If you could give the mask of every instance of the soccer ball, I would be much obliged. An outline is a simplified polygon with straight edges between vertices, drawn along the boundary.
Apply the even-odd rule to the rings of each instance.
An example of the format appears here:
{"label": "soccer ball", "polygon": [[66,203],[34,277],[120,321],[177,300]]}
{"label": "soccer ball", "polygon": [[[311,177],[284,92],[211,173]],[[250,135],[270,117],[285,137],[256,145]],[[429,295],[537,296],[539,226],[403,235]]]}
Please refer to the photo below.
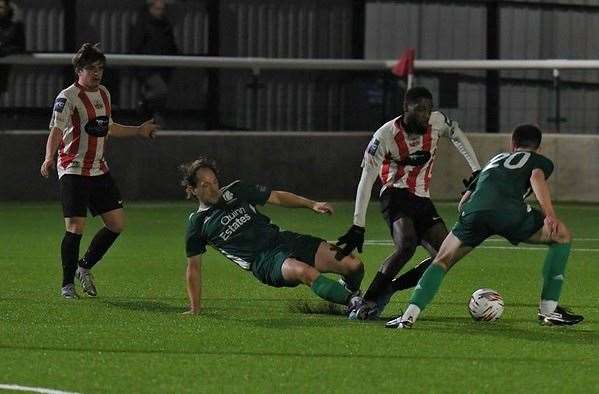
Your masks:
{"label": "soccer ball", "polygon": [[482,288],[475,291],[471,296],[468,307],[472,318],[477,321],[493,321],[499,319],[503,312],[504,307],[503,298],[497,291],[487,288]]}

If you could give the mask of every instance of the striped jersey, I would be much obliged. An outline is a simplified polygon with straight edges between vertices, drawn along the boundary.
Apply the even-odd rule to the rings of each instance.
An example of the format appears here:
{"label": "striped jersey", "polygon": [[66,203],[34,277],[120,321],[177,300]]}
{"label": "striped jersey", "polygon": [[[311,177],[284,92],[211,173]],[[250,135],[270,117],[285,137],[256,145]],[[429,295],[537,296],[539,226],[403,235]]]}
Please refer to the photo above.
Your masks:
{"label": "striped jersey", "polygon": [[[372,187],[378,175],[382,185],[381,193],[389,187],[406,189],[418,197],[430,198],[430,186],[434,164],[437,154],[437,145],[440,137],[449,138],[458,150],[465,158],[473,171],[481,169],[478,160],[467,138],[456,121],[450,120],[443,112],[433,111],[430,117],[428,126],[424,134],[408,134],[401,122],[402,115],[393,119],[383,125],[376,131],[366,149],[362,162],[363,169],[357,193],[354,215],[354,225],[365,227],[366,212],[371,193]],[[409,155],[419,151],[430,152],[430,158],[422,164],[416,165],[400,164],[400,161],[405,160]]]}
{"label": "striped jersey", "polygon": [[[362,167],[370,167],[377,170],[384,190],[389,187],[403,188],[420,197],[429,197],[430,184],[435,159],[437,155],[437,145],[440,137],[448,137],[455,143],[463,144],[462,136],[458,139],[459,125],[454,121],[449,120],[443,113],[436,111],[431,114],[428,127],[424,135],[414,134],[408,134],[400,122],[401,116],[394,119],[383,125],[374,135],[365,152]],[[426,163],[416,166],[399,164],[399,161],[406,159],[409,155],[418,151],[430,152],[430,158]],[[473,170],[480,168],[474,152],[469,152],[466,158]]]}
{"label": "striped jersey", "polygon": [[59,178],[66,174],[72,174],[86,176],[96,176],[106,174],[109,170],[104,155],[104,150],[109,127],[113,123],[111,115],[111,103],[110,94],[104,86],[100,85],[97,91],[87,91],[76,82],[59,93],[54,104],[52,118],[49,125],[50,129],[57,128],[62,131],[62,139],[59,146],[57,169]]}

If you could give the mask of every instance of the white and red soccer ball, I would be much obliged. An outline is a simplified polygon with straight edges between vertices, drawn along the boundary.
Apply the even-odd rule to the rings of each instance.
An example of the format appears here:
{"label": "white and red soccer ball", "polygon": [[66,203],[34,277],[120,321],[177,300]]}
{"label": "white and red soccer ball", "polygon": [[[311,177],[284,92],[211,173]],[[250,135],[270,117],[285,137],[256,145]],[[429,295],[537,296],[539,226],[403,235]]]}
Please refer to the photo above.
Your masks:
{"label": "white and red soccer ball", "polygon": [[503,297],[495,290],[487,288],[482,288],[475,291],[472,295],[469,302],[468,307],[470,314],[475,321],[493,321],[499,319],[503,312],[504,306]]}

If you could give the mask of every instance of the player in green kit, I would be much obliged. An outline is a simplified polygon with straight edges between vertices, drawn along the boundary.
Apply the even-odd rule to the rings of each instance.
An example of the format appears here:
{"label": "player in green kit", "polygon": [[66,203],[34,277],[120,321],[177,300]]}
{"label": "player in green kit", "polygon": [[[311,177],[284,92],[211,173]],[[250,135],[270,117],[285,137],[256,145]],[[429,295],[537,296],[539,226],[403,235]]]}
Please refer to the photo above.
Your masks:
{"label": "player in green kit", "polygon": [[[189,198],[194,197],[199,201],[199,209],[189,216],[186,238],[186,250],[188,262],[186,279],[190,308],[186,313],[195,314],[201,311],[201,273],[202,255],[210,245],[243,269],[249,271],[263,283],[275,287],[294,287],[302,283],[310,287],[319,297],[337,304],[348,305],[359,290],[365,268],[360,260],[350,255],[342,258],[338,255],[338,248],[319,238],[281,230],[255,207],[268,203],[291,208],[308,208],[318,213],[333,213],[332,207],[327,202],[316,202],[289,192],[272,190],[265,186],[236,181],[224,187],[220,187],[215,163],[205,157],[181,166],[184,177],[182,183]],[[342,275],[344,284],[328,278],[320,273],[328,272]]]}
{"label": "player in green kit", "polygon": [[[567,227],[556,217],[546,180],[554,170],[553,162],[539,153],[542,134],[538,127],[531,125],[520,125],[512,132],[512,152],[499,153],[485,166],[476,180],[469,186],[458,207],[459,219],[443,243],[431,266],[426,270],[412,294],[408,308],[401,316],[388,322],[385,326],[393,328],[411,328],[421,312],[432,300],[437,292],[446,273],[457,262],[491,235],[499,235],[514,243],[546,244],[550,247],[543,266],[543,285],[538,316],[540,323],[546,325],[572,325],[583,321],[583,316],[572,314],[558,304],[571,245],[571,234]],[[532,191],[535,195],[543,212],[530,207],[524,200]]]}

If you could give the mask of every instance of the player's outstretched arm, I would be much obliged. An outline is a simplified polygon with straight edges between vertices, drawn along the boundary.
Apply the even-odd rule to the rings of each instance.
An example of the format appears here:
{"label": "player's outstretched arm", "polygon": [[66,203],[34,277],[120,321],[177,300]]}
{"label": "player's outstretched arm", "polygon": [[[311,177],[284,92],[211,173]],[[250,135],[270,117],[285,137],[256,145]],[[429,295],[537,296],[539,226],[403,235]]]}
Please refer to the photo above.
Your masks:
{"label": "player's outstretched arm", "polygon": [[327,202],[317,202],[290,192],[273,190],[271,193],[267,202],[271,204],[291,208],[307,208],[319,213],[333,214],[335,209]]}
{"label": "player's outstretched arm", "polygon": [[112,123],[109,128],[109,135],[114,137],[121,138],[127,137],[140,136],[146,138],[155,138],[155,135],[160,126],[158,124],[154,123],[154,119],[151,119],[138,126],[129,126],[123,125],[116,123]]}
{"label": "player's outstretched arm", "polygon": [[183,313],[186,314],[199,314],[201,310],[201,258],[199,254],[198,256],[193,256],[188,258],[188,261],[186,275],[186,285],[189,302],[189,310]]}
{"label": "player's outstretched arm", "polygon": [[44,162],[43,162],[41,167],[40,172],[43,177],[48,178],[51,169],[55,168],[55,160],[54,158],[57,150],[62,138],[62,132],[59,128],[55,127],[51,129],[46,145],[46,150]]}

